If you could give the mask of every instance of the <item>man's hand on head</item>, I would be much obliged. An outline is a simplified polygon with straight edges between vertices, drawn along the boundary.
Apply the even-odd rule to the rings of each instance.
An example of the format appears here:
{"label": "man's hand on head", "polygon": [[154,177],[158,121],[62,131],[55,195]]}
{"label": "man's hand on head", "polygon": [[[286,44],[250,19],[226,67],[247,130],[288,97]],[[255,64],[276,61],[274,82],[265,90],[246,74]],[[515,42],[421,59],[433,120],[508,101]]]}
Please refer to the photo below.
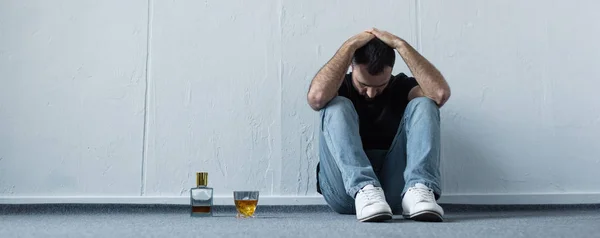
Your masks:
{"label": "man's hand on head", "polygon": [[417,97],[425,96],[435,101],[438,106],[444,105],[450,96],[451,92],[448,84],[442,74],[426,59],[404,40],[388,32],[373,28],[369,32],[388,45],[393,48],[396,49],[412,73],[418,84],[418,86],[413,87],[409,93],[408,98],[409,101]]}
{"label": "man's hand on head", "polygon": [[364,31],[351,37],[345,41],[335,54],[318,72],[312,80],[307,97],[308,103],[313,110],[318,111],[322,109],[331,99],[335,97],[345,77],[347,71],[352,61],[355,51],[365,45],[370,41],[376,37],[368,31]]}
{"label": "man's hand on head", "polygon": [[365,45],[371,40],[375,38],[375,35],[368,31],[365,31],[353,36],[346,41],[345,44],[346,45],[350,47],[354,50],[358,49],[363,46]]}
{"label": "man's hand on head", "polygon": [[386,31],[383,31],[376,28],[371,29],[367,31],[374,35],[392,48],[397,49],[401,46],[404,41],[399,37],[392,34]]}

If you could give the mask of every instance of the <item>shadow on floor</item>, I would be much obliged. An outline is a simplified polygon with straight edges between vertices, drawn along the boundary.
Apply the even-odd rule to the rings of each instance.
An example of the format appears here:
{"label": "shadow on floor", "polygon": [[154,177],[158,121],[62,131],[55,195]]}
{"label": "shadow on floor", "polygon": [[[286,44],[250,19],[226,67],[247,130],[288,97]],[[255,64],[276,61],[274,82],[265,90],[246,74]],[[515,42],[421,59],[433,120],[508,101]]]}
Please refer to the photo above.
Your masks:
{"label": "shadow on floor", "polygon": [[[574,217],[584,215],[592,215],[600,213],[600,210],[594,209],[581,210],[577,209],[578,210],[532,210],[534,211],[523,210],[501,211],[502,210],[467,212],[453,212],[445,214],[443,223],[457,223],[469,221],[481,221],[521,219],[540,218],[561,218],[566,219],[570,217]],[[403,216],[394,216],[394,220],[386,221],[386,223],[405,223],[407,222],[420,223],[419,221],[415,221],[401,217]]]}

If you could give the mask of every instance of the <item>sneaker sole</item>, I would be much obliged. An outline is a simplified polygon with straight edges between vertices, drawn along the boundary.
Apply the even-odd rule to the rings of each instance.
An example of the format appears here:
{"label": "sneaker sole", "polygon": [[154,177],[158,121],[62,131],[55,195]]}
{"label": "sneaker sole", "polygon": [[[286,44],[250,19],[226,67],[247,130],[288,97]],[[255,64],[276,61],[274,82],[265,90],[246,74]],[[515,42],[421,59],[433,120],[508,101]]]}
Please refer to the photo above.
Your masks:
{"label": "sneaker sole", "polygon": [[410,215],[403,215],[404,218],[406,218],[417,221],[432,222],[443,222],[443,219],[441,215],[435,212],[429,211],[423,211]]}
{"label": "sneaker sole", "polygon": [[362,222],[380,222],[392,219],[392,214],[390,213],[379,213],[381,214],[376,214],[365,218],[359,219]]}

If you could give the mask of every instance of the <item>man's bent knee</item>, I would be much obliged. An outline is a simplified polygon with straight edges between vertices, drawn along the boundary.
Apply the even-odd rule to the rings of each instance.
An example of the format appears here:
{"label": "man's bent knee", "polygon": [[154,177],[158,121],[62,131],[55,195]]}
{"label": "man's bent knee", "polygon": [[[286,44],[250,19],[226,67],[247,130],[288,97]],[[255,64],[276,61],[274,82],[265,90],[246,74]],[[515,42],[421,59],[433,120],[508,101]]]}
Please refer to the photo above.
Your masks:
{"label": "man's bent knee", "polygon": [[353,107],[352,101],[349,99],[345,97],[341,96],[336,96],[328,102],[328,104],[323,108],[333,108],[344,107],[342,108],[349,107]]}
{"label": "man's bent knee", "polygon": [[435,113],[439,113],[439,108],[437,104],[431,99],[427,97],[419,97],[412,99],[407,106],[407,110],[414,110],[431,112]]}
{"label": "man's bent knee", "polygon": [[414,106],[423,107],[433,107],[438,108],[438,107],[434,100],[431,99],[427,97],[416,97],[409,102],[409,105],[414,104]]}
{"label": "man's bent knee", "polygon": [[352,102],[348,98],[340,96],[336,96],[320,111],[322,119],[323,117],[323,120],[327,114],[329,116],[338,114],[345,115],[357,115],[356,111]]}
{"label": "man's bent knee", "polygon": [[322,109],[324,109],[328,111],[341,110],[347,110],[349,109],[354,110],[354,107],[352,103],[348,98],[340,96],[336,96]]}

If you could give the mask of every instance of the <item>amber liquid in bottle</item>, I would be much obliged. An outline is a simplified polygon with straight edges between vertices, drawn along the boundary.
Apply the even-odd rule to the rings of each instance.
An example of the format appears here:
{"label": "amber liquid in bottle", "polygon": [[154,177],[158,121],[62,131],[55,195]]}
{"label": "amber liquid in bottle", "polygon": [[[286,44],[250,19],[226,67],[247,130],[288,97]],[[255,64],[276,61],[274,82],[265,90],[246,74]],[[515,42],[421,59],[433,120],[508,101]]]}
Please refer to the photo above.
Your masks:
{"label": "amber liquid in bottle", "polygon": [[192,213],[210,213],[211,211],[211,207],[209,206],[192,206]]}

